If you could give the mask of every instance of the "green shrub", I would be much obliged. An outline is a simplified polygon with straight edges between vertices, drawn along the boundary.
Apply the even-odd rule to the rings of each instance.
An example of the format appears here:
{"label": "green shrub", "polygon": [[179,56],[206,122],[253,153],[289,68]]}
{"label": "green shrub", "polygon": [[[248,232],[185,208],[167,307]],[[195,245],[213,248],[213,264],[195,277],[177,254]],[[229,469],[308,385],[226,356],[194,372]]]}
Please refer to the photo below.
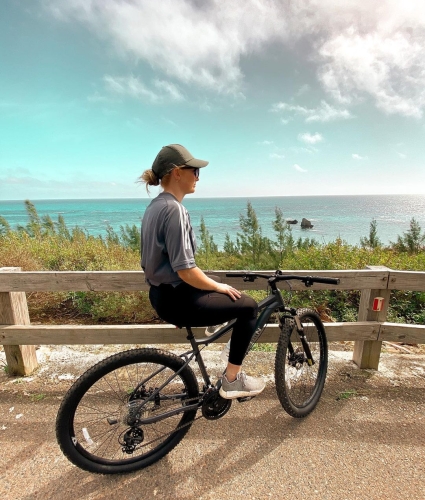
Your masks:
{"label": "green shrub", "polygon": [[[376,221],[372,221],[369,238],[363,238],[360,246],[352,246],[340,239],[327,244],[322,244],[307,238],[294,241],[281,211],[276,209],[273,225],[276,241],[263,237],[261,228],[253,207],[248,203],[246,214],[240,215],[241,231],[234,242],[227,233],[224,248],[220,252],[202,218],[200,246],[196,265],[205,270],[291,269],[308,270],[321,269],[330,271],[348,269],[362,269],[369,265],[381,265],[397,270],[425,271],[425,252],[421,251],[425,238],[418,223],[412,219],[409,231],[397,239],[397,243],[387,246],[381,245],[377,233]],[[20,267],[24,270],[75,271],[140,270],[140,230],[135,226],[121,226],[119,235],[109,226],[105,238],[91,236],[84,229],[77,227],[69,229],[60,214],[56,223],[48,216],[39,217],[33,203],[25,201],[28,218],[26,225],[13,229],[4,218],[0,217],[0,266],[11,267]],[[90,292],[54,293],[28,293],[28,301],[31,317],[35,320],[65,321],[86,319],[90,321],[126,323],[157,321],[157,317],[151,307],[146,293],[100,292]],[[292,303],[294,307],[315,307],[325,320],[356,321],[360,297],[360,291],[306,291],[293,293]],[[425,324],[425,292],[393,291],[387,320],[394,322]],[[248,292],[258,301],[265,296],[265,290]],[[290,296],[284,291],[285,298]]]}

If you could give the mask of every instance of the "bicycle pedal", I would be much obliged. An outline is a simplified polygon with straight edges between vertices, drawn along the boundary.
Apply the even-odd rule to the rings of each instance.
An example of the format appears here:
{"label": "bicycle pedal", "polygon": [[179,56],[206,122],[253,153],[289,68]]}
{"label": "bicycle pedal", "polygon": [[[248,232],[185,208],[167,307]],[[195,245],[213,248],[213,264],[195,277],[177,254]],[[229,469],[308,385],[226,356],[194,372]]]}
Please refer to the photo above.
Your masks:
{"label": "bicycle pedal", "polygon": [[246,402],[251,400],[256,396],[246,396],[248,397],[243,397],[237,398],[238,402],[243,403],[241,402]]}

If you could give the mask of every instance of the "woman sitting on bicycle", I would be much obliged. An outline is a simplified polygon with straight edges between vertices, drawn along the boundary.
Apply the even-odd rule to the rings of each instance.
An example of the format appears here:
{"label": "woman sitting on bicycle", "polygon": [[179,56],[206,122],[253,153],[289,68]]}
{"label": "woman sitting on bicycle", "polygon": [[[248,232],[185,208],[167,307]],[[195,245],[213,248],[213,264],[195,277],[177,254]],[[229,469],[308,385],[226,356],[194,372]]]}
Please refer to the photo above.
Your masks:
{"label": "woman sitting on bicycle", "polygon": [[242,362],[254,331],[257,313],[257,304],[253,299],[229,285],[217,282],[209,278],[195,263],[196,243],[188,212],[181,203],[185,195],[195,192],[196,184],[199,179],[199,169],[207,166],[208,162],[196,159],[186,148],[175,143],[162,148],[154,161],[151,169],[144,172],[139,179],[148,186],[161,186],[164,191],[151,201],[144,214],[142,222],[142,266],[150,287],[149,297],[153,307],[162,319],[179,327],[190,326],[208,326],[220,324],[237,318],[233,328],[228,365],[222,379],[220,394],[223,398],[230,399],[257,395],[265,388],[263,380],[247,376],[241,370]]}

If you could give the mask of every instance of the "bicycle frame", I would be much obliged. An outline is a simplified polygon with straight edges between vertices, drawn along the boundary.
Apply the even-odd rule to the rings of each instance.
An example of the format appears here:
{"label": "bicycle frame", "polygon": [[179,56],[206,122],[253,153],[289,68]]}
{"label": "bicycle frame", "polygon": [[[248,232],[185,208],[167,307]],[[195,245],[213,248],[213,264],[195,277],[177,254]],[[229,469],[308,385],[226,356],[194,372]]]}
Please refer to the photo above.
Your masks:
{"label": "bicycle frame", "polygon": [[[201,354],[200,346],[206,346],[218,340],[231,330],[236,320],[232,320],[212,336],[196,339],[192,331],[191,327],[185,327],[188,333],[187,338],[193,348],[180,355],[185,361],[184,365],[175,373],[172,375],[144,401],[140,405],[138,412],[148,403],[155,400],[160,391],[167,385],[195,358],[202,375],[204,382],[204,390],[200,394],[200,400],[194,404],[183,406],[157,416],[139,420],[139,425],[154,423],[187,410],[200,406],[204,392],[212,386],[210,378]],[[277,310],[285,310],[285,305],[280,290],[272,287],[271,293],[268,296],[258,303],[258,309],[260,312],[257,319],[253,336],[254,342],[257,331],[260,335],[272,314]],[[151,378],[160,372],[165,368],[161,368],[149,377]],[[184,394],[180,395],[175,395],[174,398],[184,398]],[[136,388],[135,393],[140,387],[140,383]]]}
{"label": "bicycle frame", "polygon": [[[251,342],[256,343],[271,315],[276,311],[286,312],[294,319],[294,323],[298,331],[307,361],[310,366],[314,364],[309,346],[305,339],[302,326],[296,314],[296,310],[286,308],[281,292],[277,286],[277,281],[301,280],[307,288],[316,283],[338,284],[340,279],[307,276],[285,275],[280,270],[272,275],[258,273],[238,272],[227,275],[241,277],[246,281],[252,281],[258,277],[266,278],[271,291],[269,295],[258,304],[259,315],[257,319]],[[202,345],[206,346],[218,340],[232,329],[237,319],[233,319],[212,336],[196,339],[190,326],[186,326],[187,338],[193,348],[179,356],[185,360],[184,364],[145,400],[140,405],[133,414],[138,413],[149,402],[161,400],[160,391],[167,385],[195,358],[204,380],[204,386],[196,403],[187,405],[153,417],[137,420],[138,425],[149,424],[162,420],[170,416],[201,406],[205,392],[213,387],[199,348]],[[184,399],[185,393],[172,396],[177,399]],[[290,342],[288,348],[291,355],[295,354]],[[135,394],[143,385],[144,381],[136,387]],[[152,374],[150,378],[162,371],[165,367]],[[136,421],[128,421],[128,425],[133,425]],[[163,400],[170,399],[166,397],[162,397]]]}

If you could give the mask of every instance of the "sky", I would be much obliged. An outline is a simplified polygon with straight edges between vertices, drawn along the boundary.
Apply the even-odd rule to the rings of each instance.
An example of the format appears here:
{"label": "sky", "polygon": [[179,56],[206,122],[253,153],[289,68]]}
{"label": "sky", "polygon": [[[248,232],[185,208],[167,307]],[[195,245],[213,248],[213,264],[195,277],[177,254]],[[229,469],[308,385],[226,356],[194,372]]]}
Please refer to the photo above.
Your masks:
{"label": "sky", "polygon": [[174,143],[183,144],[194,156],[211,162],[201,173],[194,197],[244,196],[274,196],[425,193],[425,3],[421,0],[296,0],[2,0],[0,8],[0,200],[100,198],[147,198],[146,189],[135,181],[150,166],[162,146]]}

